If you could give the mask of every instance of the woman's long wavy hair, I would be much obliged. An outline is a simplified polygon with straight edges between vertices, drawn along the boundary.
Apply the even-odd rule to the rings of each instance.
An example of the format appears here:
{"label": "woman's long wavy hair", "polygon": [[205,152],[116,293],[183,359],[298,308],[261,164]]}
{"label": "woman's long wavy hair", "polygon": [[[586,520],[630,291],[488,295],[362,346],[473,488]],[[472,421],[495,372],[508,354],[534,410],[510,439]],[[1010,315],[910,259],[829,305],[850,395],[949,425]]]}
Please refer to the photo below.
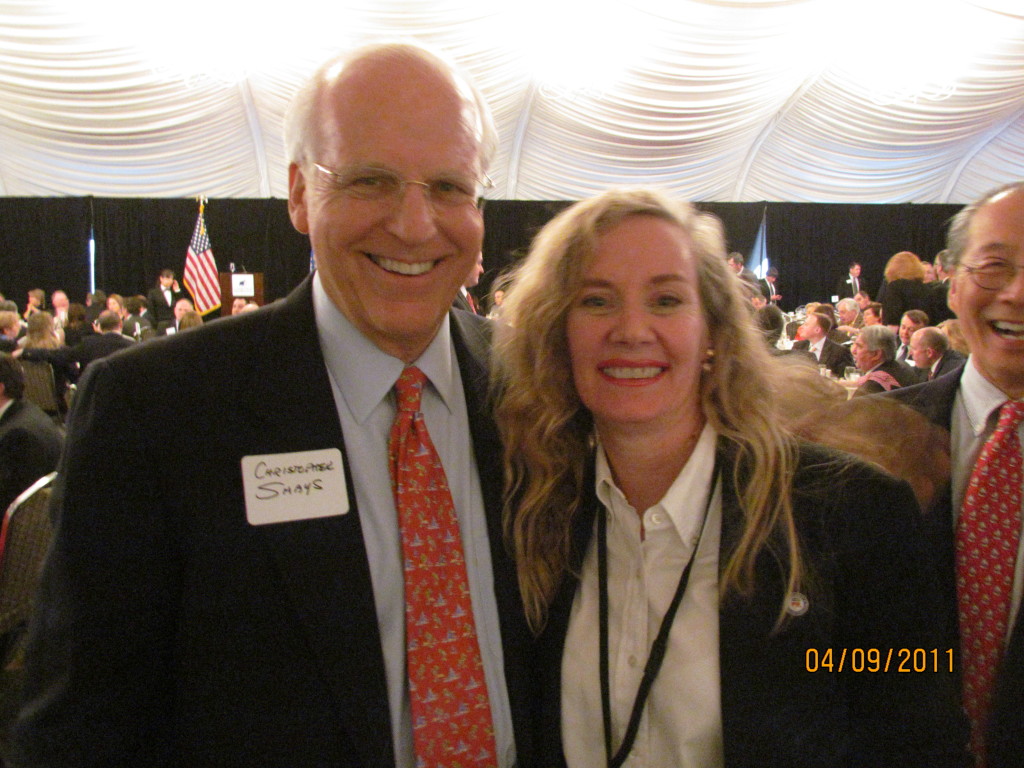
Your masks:
{"label": "woman's long wavy hair", "polygon": [[41,309],[28,317],[24,346],[27,349],[55,349],[60,347],[61,343],[54,331],[54,319],[51,313]]}
{"label": "woman's long wavy hair", "polygon": [[795,440],[774,420],[775,366],[757,331],[736,275],[728,269],[722,227],[718,219],[650,188],[617,188],[564,210],[539,233],[526,260],[510,276],[495,347],[497,418],[504,442],[507,481],[505,531],[516,556],[518,577],[531,627],[539,633],[546,621],[548,607],[569,565],[573,525],[580,508],[586,464],[594,447],[593,417],[580,401],[574,386],[566,334],[567,318],[603,234],[629,216],[648,215],[676,224],[687,234],[697,269],[700,296],[714,360],[709,370],[701,374],[701,406],[708,421],[733,446],[736,458],[734,480],[745,519],[742,534],[723,571],[722,595],[731,590],[748,595],[754,590],[755,561],[762,551],[770,549],[786,571],[788,593],[796,590],[802,579],[802,564],[791,504],[791,481],[796,461]]}
{"label": "woman's long wavy hair", "polygon": [[905,279],[923,281],[925,274],[924,265],[916,254],[908,251],[901,251],[890,257],[884,270],[884,277],[887,283],[899,279]]}

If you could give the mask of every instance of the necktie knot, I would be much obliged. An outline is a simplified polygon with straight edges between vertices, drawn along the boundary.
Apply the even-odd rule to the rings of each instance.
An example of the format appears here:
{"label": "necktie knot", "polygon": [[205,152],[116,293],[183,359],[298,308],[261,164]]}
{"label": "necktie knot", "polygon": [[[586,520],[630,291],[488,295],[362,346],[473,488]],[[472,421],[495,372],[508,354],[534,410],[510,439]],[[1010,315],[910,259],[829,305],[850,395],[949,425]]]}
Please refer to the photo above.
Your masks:
{"label": "necktie knot", "polygon": [[999,420],[996,429],[997,432],[1002,432],[1015,431],[1024,419],[1024,401],[1011,400],[1004,403],[1000,410]]}
{"label": "necktie knot", "polygon": [[426,381],[426,376],[421,370],[414,366],[407,366],[395,384],[397,407],[399,411],[419,412],[423,387]]}

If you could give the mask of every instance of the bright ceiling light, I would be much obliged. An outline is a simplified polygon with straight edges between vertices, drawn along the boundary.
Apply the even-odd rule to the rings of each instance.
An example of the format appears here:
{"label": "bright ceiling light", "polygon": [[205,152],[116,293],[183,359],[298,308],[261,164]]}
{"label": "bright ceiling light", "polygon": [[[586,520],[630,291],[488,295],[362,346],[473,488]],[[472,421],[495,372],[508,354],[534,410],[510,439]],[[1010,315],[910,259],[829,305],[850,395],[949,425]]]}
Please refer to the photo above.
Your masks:
{"label": "bright ceiling light", "polygon": [[819,0],[803,31],[802,39],[818,42],[814,54],[826,69],[833,71],[855,86],[863,88],[872,100],[880,104],[891,104],[921,99],[940,100],[952,95],[961,76],[985,40],[992,40],[992,15],[955,0]]}
{"label": "bright ceiling light", "polygon": [[620,79],[625,69],[636,62],[648,39],[643,27],[648,18],[623,3],[600,0],[583,5],[547,0],[525,0],[510,4],[505,0],[493,14],[496,38],[521,58],[523,68],[544,91],[561,96],[599,95]]}
{"label": "bright ceiling light", "polygon": [[[80,15],[89,12],[82,20],[116,44],[136,51],[156,71],[188,78],[209,77],[230,82],[240,80],[252,71],[270,71],[275,64],[302,56],[310,41],[309,26],[314,10],[302,8],[309,0],[293,0],[283,3],[266,0],[253,0],[243,5],[223,0],[178,0],[172,3],[150,3],[133,0],[65,0]],[[335,17],[340,11],[332,6],[330,13]],[[332,17],[329,24],[343,29]],[[334,37],[344,45],[344,35]]]}

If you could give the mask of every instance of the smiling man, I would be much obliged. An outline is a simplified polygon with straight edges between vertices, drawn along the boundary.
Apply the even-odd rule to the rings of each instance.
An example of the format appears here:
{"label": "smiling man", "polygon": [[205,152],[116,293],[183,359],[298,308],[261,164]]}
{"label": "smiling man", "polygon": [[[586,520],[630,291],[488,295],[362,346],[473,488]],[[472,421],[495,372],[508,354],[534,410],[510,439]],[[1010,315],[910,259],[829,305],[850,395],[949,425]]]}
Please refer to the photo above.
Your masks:
{"label": "smiling man", "polygon": [[[81,387],[56,497],[60,525],[28,651],[27,700],[17,727],[16,765],[500,766],[529,765],[533,692],[532,641],[524,620],[514,570],[501,539],[501,449],[487,407],[488,324],[450,305],[481,249],[484,222],[477,201],[496,142],[488,109],[467,81],[434,55],[408,45],[375,46],[325,64],[297,94],[287,117],[291,219],[315,249],[317,271],[283,301],[94,364]],[[270,482],[263,467],[285,468]]]}
{"label": "smiling man", "polygon": [[1024,391],[1024,181],[1001,187],[963,209],[952,221],[948,237],[949,261],[954,265],[948,302],[959,318],[972,353],[959,371],[892,395],[914,406],[951,432],[952,486],[925,519],[936,526],[933,533],[948,596],[949,645],[956,651],[963,680],[963,702],[972,722],[972,748],[979,757],[987,756],[987,768],[1018,766],[1024,750],[1024,617],[1021,607],[1024,558],[1021,545],[1022,489],[1020,446]]}

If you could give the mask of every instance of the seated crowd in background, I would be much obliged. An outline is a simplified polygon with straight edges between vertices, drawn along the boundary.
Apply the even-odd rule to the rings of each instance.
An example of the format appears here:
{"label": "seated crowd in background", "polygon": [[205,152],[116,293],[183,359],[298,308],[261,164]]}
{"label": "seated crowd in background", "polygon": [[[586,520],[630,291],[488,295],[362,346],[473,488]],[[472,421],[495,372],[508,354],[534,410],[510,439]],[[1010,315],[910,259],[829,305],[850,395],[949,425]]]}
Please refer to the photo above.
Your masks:
{"label": "seated crowd in background", "polygon": [[[45,291],[36,288],[28,291],[23,311],[14,301],[0,297],[0,353],[8,353],[27,362],[48,364],[53,374],[53,396],[58,408],[51,415],[60,422],[67,411],[76,383],[88,365],[95,360],[161,335],[167,335],[203,325],[204,319],[195,309],[191,300],[179,291],[171,271],[161,277],[161,284],[166,283],[173,305],[167,306],[165,296],[159,287],[151,291],[166,307],[166,311],[151,312],[149,298],[142,295],[124,296],[99,290],[86,295],[83,303],[71,302],[63,290],[54,291],[47,306]],[[231,314],[259,308],[256,303],[236,298]],[[39,402],[49,398],[37,397]]]}
{"label": "seated crowd in background", "polygon": [[926,381],[958,369],[970,354],[955,315],[947,304],[951,267],[947,250],[937,254],[934,264],[922,262],[914,253],[904,250],[890,257],[886,267],[878,301],[873,301],[861,278],[861,265],[853,261],[836,285],[832,303],[810,302],[787,316],[768,301],[775,294],[774,279],[751,280],[737,267],[741,262],[740,254],[730,254],[729,265],[739,276],[755,314],[755,322],[774,354],[811,362],[824,374],[845,382],[854,395],[872,394]]}

